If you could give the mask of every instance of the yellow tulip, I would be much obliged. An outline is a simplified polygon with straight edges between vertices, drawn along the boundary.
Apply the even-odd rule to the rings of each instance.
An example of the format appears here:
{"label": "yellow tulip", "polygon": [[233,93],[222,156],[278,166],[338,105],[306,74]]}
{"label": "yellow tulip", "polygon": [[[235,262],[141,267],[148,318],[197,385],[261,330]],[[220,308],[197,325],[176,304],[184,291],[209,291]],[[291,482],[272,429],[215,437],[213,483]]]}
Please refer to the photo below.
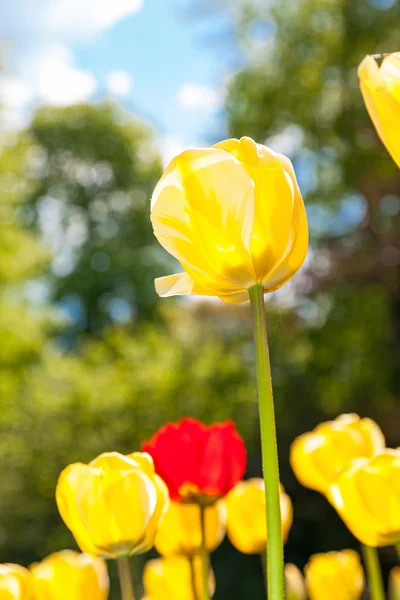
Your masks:
{"label": "yellow tulip", "polygon": [[64,550],[50,555],[42,561],[30,567],[35,600],[107,600],[109,592],[109,579],[106,564],[101,558],[95,558],[70,550]]}
{"label": "yellow tulip", "polygon": [[154,473],[154,465],[151,457],[145,453],[134,453],[126,456],[113,452],[102,454],[88,464],[76,463],[68,466],[61,474],[57,483],[56,498],[59,511],[66,525],[70,529],[82,551],[89,555],[107,558],[116,558],[120,556],[143,553],[153,546],[157,526],[168,505],[168,490],[161,478]]}
{"label": "yellow tulip", "polygon": [[331,552],[318,554],[311,556],[308,563],[305,568],[305,576],[307,589],[310,600],[360,600],[365,584],[364,573],[361,564],[359,556],[354,550],[345,550],[340,552]]}
{"label": "yellow tulip", "polygon": [[303,263],[308,247],[308,230],[305,209],[292,165],[289,159],[245,137],[239,140],[233,139],[223,141],[211,148],[187,150],[173,159],[155,189],[152,200],[151,217],[155,235],[162,246],[182,263],[184,273],[156,279],[156,289],[160,296],[168,296],[193,294],[218,297],[227,302],[240,303],[248,299],[248,288],[256,284],[262,284],[266,293],[276,290],[293,276]]}
{"label": "yellow tulip", "polygon": [[307,596],[304,578],[301,572],[297,566],[293,564],[289,563],[285,565],[284,574],[285,572],[285,582],[286,600],[306,600]]}
{"label": "yellow tulip", "polygon": [[361,419],[357,414],[344,414],[332,421],[325,422],[319,425],[311,432],[301,435],[293,442],[290,452],[290,463],[299,482],[304,486],[325,494],[337,473],[351,461],[356,458],[363,457],[371,457],[385,448],[385,440],[383,434],[378,425],[370,419],[366,418]]}
{"label": "yellow tulip", "polygon": [[[239,482],[228,495],[226,501],[228,511],[227,534],[232,544],[242,553],[251,554],[262,553],[265,549],[267,538],[266,515],[264,484],[262,478],[254,478],[246,481]],[[283,543],[286,542],[291,527],[293,516],[292,504],[289,497],[281,484],[280,489],[280,500],[282,531]]]}
{"label": "yellow tulip", "polygon": [[[164,556],[179,555],[191,556],[200,552],[202,537],[201,533],[200,506],[196,504],[187,504],[171,501],[164,517],[159,525],[155,540],[155,546],[158,552]],[[226,508],[223,500],[205,508],[205,539],[207,551],[211,552],[217,548],[225,536],[226,524]]]}
{"label": "yellow tulip", "polygon": [[[145,566],[143,576],[143,583],[147,600],[195,600],[202,597],[202,564],[201,559],[198,555],[190,559],[183,556],[170,556],[172,557],[152,560],[148,561]],[[211,597],[215,590],[215,584],[213,575],[211,571],[209,582],[209,592]],[[196,597],[193,592],[193,584],[195,585]]]}
{"label": "yellow tulip", "polygon": [[371,56],[366,56],[359,66],[358,72],[362,94],[369,114],[382,141],[398,166],[400,167],[400,52],[387,55],[379,67],[375,59]]}
{"label": "yellow tulip", "polygon": [[32,600],[32,584],[29,572],[28,570],[21,566],[16,564],[7,563],[5,564],[0,564],[0,596],[1,600]]}
{"label": "yellow tulip", "polygon": [[390,573],[389,580],[389,600],[400,600],[400,567],[398,566],[392,569]]}
{"label": "yellow tulip", "polygon": [[354,536],[366,546],[377,547],[394,544],[400,541],[400,451],[387,449],[380,454],[370,459],[356,459],[339,473],[334,482],[329,489],[328,498]]}

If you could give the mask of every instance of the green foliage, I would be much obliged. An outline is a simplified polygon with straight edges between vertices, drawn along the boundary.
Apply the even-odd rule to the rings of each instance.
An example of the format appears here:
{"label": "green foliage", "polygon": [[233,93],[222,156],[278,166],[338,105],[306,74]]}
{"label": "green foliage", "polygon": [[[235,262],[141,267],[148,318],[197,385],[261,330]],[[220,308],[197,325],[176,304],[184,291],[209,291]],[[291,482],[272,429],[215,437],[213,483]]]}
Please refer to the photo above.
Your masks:
{"label": "green foliage", "polygon": [[33,221],[46,240],[51,243],[55,256],[49,276],[53,299],[59,301],[71,313],[71,334],[86,330],[98,333],[107,324],[152,318],[156,313],[157,301],[153,281],[165,268],[153,236],[149,218],[149,200],[154,186],[161,173],[160,160],[149,128],[131,116],[113,106],[105,104],[96,106],[77,105],[64,108],[46,107],[38,110],[30,127],[31,143],[27,164],[31,187],[25,208],[26,219]]}

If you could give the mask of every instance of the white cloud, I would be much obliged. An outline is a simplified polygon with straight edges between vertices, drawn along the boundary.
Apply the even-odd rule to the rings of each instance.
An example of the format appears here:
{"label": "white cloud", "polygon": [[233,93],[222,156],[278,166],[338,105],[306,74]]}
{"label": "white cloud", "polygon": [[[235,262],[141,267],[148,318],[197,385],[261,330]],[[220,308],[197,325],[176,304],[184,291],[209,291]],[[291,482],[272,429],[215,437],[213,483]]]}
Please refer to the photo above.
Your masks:
{"label": "white cloud", "polygon": [[41,102],[60,106],[64,106],[73,103],[86,101],[92,95],[96,88],[96,81],[93,75],[89,72],[79,70],[73,67],[73,60],[72,55],[65,46],[54,46],[49,49],[49,55],[38,60],[35,68],[32,72],[33,83],[36,89],[37,96]]}
{"label": "white cloud", "polygon": [[0,36],[4,38],[14,38],[19,37],[43,43],[59,41],[93,36],[116,24],[123,19],[139,11],[144,0],[14,0],[7,4],[7,9],[2,11],[2,17],[0,25]]}
{"label": "white cloud", "polygon": [[131,75],[125,71],[113,71],[108,75],[107,80],[107,88],[109,92],[113,95],[118,96],[126,96],[131,91],[133,83]]}
{"label": "white cloud", "polygon": [[184,83],[178,93],[177,99],[179,104],[184,108],[189,109],[199,109],[208,111],[217,109],[222,104],[222,100],[214,89],[211,87],[194,83]]}

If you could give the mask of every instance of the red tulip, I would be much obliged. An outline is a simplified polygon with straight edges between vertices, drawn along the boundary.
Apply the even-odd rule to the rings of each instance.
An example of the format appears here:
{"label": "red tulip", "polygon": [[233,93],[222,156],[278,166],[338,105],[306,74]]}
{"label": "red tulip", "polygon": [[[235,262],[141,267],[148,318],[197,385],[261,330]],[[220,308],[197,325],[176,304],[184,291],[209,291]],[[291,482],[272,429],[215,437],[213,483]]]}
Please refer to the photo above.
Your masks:
{"label": "red tulip", "polygon": [[155,466],[155,470],[168,486],[171,498],[176,501],[185,502],[196,502],[204,505],[211,504],[221,497],[226,495],[243,476],[246,469],[246,450],[233,422],[215,423],[209,427],[194,419],[185,418],[177,423],[169,423],[162,427],[150,440],[142,445],[143,450],[152,456]]}

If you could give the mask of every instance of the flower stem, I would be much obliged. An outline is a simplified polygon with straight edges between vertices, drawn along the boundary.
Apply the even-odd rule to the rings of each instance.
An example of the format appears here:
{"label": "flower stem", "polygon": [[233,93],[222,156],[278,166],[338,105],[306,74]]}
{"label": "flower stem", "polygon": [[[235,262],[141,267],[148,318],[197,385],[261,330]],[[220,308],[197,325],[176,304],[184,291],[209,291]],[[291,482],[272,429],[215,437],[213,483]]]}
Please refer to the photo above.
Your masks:
{"label": "flower stem", "polygon": [[385,600],[385,594],[382,576],[377,549],[366,545],[362,544],[362,548],[369,584],[371,596],[371,600]]}
{"label": "flower stem", "polygon": [[134,590],[133,585],[132,577],[129,560],[129,556],[121,556],[117,558],[118,573],[120,581],[121,595],[121,600],[135,600]]}
{"label": "flower stem", "polygon": [[196,580],[195,563],[194,565],[195,558],[194,556],[190,556],[188,557],[190,568],[191,585],[193,594],[193,600],[198,600]]}
{"label": "flower stem", "polygon": [[263,285],[257,284],[248,289],[252,310],[257,376],[261,438],[263,472],[265,487],[267,532],[267,579],[268,599],[273,600],[284,600],[284,565],[281,526],[279,483],[279,469],[272,385],[270,367],[264,302],[263,295]]}
{"label": "flower stem", "polygon": [[202,600],[209,600],[209,590],[208,586],[209,582],[209,554],[206,545],[205,534],[205,507],[200,504],[200,512],[201,534],[201,549],[202,571],[203,574],[202,579]]}

